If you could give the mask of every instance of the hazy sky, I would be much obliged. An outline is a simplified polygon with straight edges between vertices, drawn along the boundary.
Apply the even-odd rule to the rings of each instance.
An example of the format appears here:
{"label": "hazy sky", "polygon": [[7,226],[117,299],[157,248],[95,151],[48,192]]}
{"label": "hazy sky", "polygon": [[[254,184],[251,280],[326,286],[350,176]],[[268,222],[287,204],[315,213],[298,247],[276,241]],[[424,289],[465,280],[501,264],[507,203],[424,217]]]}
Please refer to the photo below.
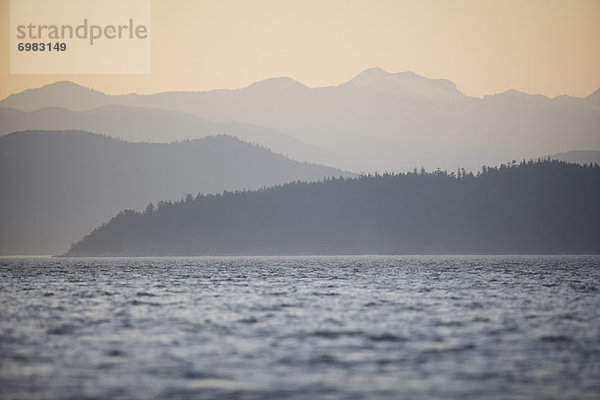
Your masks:
{"label": "hazy sky", "polygon": [[243,87],[253,82],[274,76],[289,76],[311,87],[339,84],[350,79],[364,69],[378,66],[390,72],[413,71],[426,77],[451,79],[467,95],[480,96],[510,89],[553,96],[564,94],[584,97],[600,87],[600,0],[246,0],[152,0],[152,73],[148,75],[10,75],[8,54],[9,0],[0,0],[1,26],[0,98],[19,91],[59,80],[69,80],[110,93],[149,93],[172,90],[202,90]]}

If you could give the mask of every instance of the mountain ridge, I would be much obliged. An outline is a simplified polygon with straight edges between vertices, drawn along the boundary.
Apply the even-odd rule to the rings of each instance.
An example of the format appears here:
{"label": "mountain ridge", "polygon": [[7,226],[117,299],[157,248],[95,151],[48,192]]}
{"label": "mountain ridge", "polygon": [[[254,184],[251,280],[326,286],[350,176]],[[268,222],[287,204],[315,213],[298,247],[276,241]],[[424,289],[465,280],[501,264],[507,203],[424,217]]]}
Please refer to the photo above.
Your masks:
{"label": "mountain ridge", "polygon": [[413,95],[427,98],[439,101],[467,101],[469,98],[459,91],[454,83],[445,79],[435,79],[427,78],[410,71],[394,73],[390,73],[378,67],[365,70],[349,81],[337,86],[352,86],[372,90],[376,90],[403,95]]}
{"label": "mountain ridge", "polygon": [[[81,110],[109,104],[153,108],[190,113],[211,121],[235,121],[269,128],[305,143],[357,160],[360,165],[350,168],[356,171],[406,171],[416,167],[455,169],[459,167],[476,170],[484,164],[499,164],[508,160],[521,160],[582,148],[600,151],[600,105],[595,94],[586,98],[562,97],[551,98],[511,91],[482,98],[465,98],[449,81],[424,78],[412,73],[391,74],[379,69],[370,69],[354,78],[360,81],[371,75],[376,76],[367,88],[348,83],[320,88],[309,88],[289,78],[275,78],[246,88],[223,91],[162,93],[150,95],[105,96],[80,90],[82,97],[61,94],[59,90],[46,89],[53,93],[37,97],[30,93],[25,97],[16,95],[0,102],[0,106],[28,110],[50,105]],[[349,170],[349,165],[335,165]]]}
{"label": "mountain ridge", "polygon": [[3,188],[2,205],[0,209],[0,254],[56,254],[64,252],[70,243],[112,215],[125,208],[142,209],[151,201],[180,199],[191,193],[217,193],[227,190],[251,189],[298,180],[317,180],[329,176],[354,176],[337,169],[293,161],[259,146],[244,142],[234,137],[222,135],[167,144],[147,143],[133,143],[98,134],[74,130],[70,131],[23,131],[0,137],[0,184]]}
{"label": "mountain ridge", "polygon": [[593,90],[589,95],[581,97],[563,94],[551,97],[540,93],[530,93],[512,88],[508,88],[501,92],[485,94],[480,97],[464,95],[451,80],[442,78],[429,78],[409,70],[405,71],[390,73],[377,66],[363,70],[350,79],[337,85],[330,85],[310,87],[291,77],[287,76],[272,77],[253,82],[245,86],[237,88],[225,89],[195,90],[169,90],[142,94],[134,92],[118,94],[110,94],[97,89],[90,88],[72,81],[64,80],[48,83],[36,88],[29,88],[19,92],[11,94],[0,100],[1,103],[14,96],[42,89],[59,88],[82,89],[107,96],[114,97],[139,96],[150,96],[160,94],[201,93],[236,91],[249,88],[257,85],[259,86],[273,82],[284,82],[292,86],[310,89],[319,89],[343,86],[355,81],[363,75],[375,72],[381,73],[382,76],[393,76],[412,75],[421,79],[432,81],[447,82],[462,95],[468,98],[478,99],[482,99],[487,96],[492,96],[509,92],[516,92],[532,96],[542,96],[552,100],[561,97],[565,96],[576,99],[586,99],[594,97],[600,97],[600,88]]}
{"label": "mountain ridge", "polygon": [[600,164],[600,151],[586,150],[570,150],[572,151],[563,152],[542,157],[544,159],[554,159],[567,162],[582,164],[592,164],[596,163]]}
{"label": "mountain ridge", "polygon": [[166,143],[179,140],[199,138],[219,134],[235,136],[244,141],[261,145],[295,160],[326,165],[330,163],[349,170],[359,170],[360,162],[317,146],[308,144],[270,128],[233,121],[210,121],[191,113],[154,108],[106,104],[99,107],[81,111],[76,111],[61,107],[48,107],[28,112],[0,107],[0,136],[22,130],[80,130],[102,134],[135,142],[157,142]]}

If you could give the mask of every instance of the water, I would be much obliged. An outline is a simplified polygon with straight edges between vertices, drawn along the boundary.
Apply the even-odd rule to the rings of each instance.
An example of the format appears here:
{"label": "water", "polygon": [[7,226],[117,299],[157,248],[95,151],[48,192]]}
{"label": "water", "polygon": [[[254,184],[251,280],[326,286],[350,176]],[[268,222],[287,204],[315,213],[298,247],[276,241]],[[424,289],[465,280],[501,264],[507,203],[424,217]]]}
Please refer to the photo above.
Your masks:
{"label": "water", "polygon": [[549,399],[596,399],[600,397],[600,256],[464,256],[432,257],[166,258],[134,259],[0,259],[0,399],[84,399],[88,398],[135,399]]}

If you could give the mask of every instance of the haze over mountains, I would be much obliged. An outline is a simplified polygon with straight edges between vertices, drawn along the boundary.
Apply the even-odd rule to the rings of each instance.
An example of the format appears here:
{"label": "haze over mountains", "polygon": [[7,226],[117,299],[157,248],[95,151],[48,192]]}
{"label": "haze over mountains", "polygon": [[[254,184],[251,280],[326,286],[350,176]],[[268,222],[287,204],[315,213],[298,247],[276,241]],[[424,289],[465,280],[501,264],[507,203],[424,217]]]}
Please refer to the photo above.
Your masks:
{"label": "haze over mountains", "polygon": [[0,254],[59,254],[64,252],[70,244],[123,209],[143,209],[151,201],[180,199],[190,193],[220,193],[226,190],[253,189],[297,180],[314,181],[329,176],[351,176],[339,170],[290,160],[261,147],[243,142],[231,136],[218,136],[171,144],[131,143],[104,136],[81,131],[26,131],[0,137],[0,186],[2,190],[0,209]]}
{"label": "haze over mountains", "polygon": [[[0,214],[0,254],[43,254],[63,252],[69,244],[123,209],[142,209],[151,201],[177,200],[189,193],[218,193],[224,190],[250,189],[298,180],[313,181],[327,176],[352,175],[341,170],[360,172],[401,172],[423,167],[431,171],[437,168],[453,171],[460,167],[475,171],[486,165],[548,157],[582,163],[598,162],[600,151],[600,89],[585,98],[561,96],[552,99],[511,90],[480,99],[466,96],[449,80],[426,78],[411,72],[390,73],[374,67],[337,86],[310,88],[287,77],[268,79],[241,89],[112,96],[65,81],[18,93],[0,101],[0,169],[3,192]],[[168,142],[205,137],[187,143],[155,144],[143,142]],[[332,168],[292,161],[284,157],[326,165]],[[231,136],[265,147],[238,141]]]}
{"label": "haze over mountains", "polygon": [[216,122],[206,120],[194,114],[151,108],[111,105],[104,105],[90,110],[76,111],[61,107],[47,107],[32,111],[23,111],[7,108],[0,108],[0,135],[26,130],[82,130],[106,135],[128,141],[137,142],[170,143],[174,141],[201,138],[212,135],[225,134],[237,137],[244,141],[266,146],[273,151],[293,158],[298,161],[304,161],[328,165],[347,165],[359,169],[360,165],[357,161],[334,152],[307,144],[269,128],[251,124],[239,123],[234,121]]}
{"label": "haze over mountains", "polygon": [[[406,171],[419,166],[454,170],[458,167],[477,170],[483,165],[495,165],[512,160],[528,159],[575,150],[600,150],[600,89],[585,98],[561,96],[552,99],[539,95],[530,95],[512,90],[479,99],[464,96],[451,81],[440,79],[429,79],[410,72],[391,74],[376,67],[362,72],[350,81],[337,86],[309,88],[289,78],[275,78],[255,83],[243,89],[200,92],[172,92],[144,95],[111,96],[67,82],[60,82],[13,95],[0,102],[1,107],[30,111],[48,107],[61,107],[79,111],[89,110],[108,105],[151,108],[189,113],[211,121],[235,121],[260,127],[255,129],[283,134],[296,140],[344,156],[332,159],[331,165],[356,171]],[[283,152],[297,159],[324,162],[321,158],[294,153],[293,146]],[[245,130],[244,126],[237,128],[220,126],[215,129],[227,129],[226,133],[238,135]],[[260,144],[279,151],[266,134]]]}

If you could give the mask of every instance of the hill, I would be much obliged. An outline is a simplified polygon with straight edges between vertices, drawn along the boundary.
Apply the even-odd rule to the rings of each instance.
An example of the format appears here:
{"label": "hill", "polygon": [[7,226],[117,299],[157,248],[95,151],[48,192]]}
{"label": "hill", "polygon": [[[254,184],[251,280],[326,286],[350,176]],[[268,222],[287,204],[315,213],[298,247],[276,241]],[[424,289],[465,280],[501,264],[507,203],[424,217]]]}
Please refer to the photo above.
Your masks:
{"label": "hill", "polygon": [[[335,166],[363,171],[407,171],[416,166],[453,170],[460,166],[477,171],[484,164],[496,165],[507,160],[521,160],[578,149],[600,150],[600,112],[598,90],[585,98],[561,96],[552,99],[541,95],[533,95],[512,90],[480,98],[469,97],[460,92],[452,82],[442,79],[430,79],[411,72],[390,73],[377,68],[372,68],[337,86],[310,88],[287,77],[268,79],[240,89],[199,92],[170,92],[146,95],[111,96],[67,82],[60,82],[13,95],[0,102],[0,106],[27,111],[56,106],[79,110],[87,110],[109,104],[143,107],[191,113],[212,121],[234,121],[267,127],[305,143],[356,159],[362,164],[339,164]],[[266,140],[260,144],[273,148]],[[302,160],[291,151],[290,157]]]}
{"label": "hill", "polygon": [[440,171],[429,173],[415,171],[409,174],[364,176],[354,179],[331,179],[317,183],[297,182],[256,191],[226,192],[220,195],[199,196],[175,203],[161,202],[157,207],[149,206],[145,212],[123,211],[74,245],[66,255],[73,256],[167,255],[274,254],[370,254],[435,253],[557,253],[600,252],[600,168],[547,160],[483,169],[477,176],[460,170],[456,175]]}
{"label": "hill", "polygon": [[150,201],[162,199],[178,200],[189,193],[218,193],[224,190],[251,189],[297,180],[319,180],[326,176],[348,175],[338,170],[317,165],[295,162],[258,146],[249,144],[229,136],[216,136],[171,144],[131,143],[81,131],[26,131],[0,137],[0,185],[2,189],[0,212],[0,254],[62,254],[72,242],[119,211],[126,208],[141,209]]}
{"label": "hill", "polygon": [[341,165],[347,168],[359,170],[359,163],[347,157],[303,142],[266,127],[232,121],[210,121],[190,113],[152,108],[111,105],[105,105],[87,110],[77,111],[61,107],[47,107],[32,111],[21,111],[16,109],[0,108],[0,135],[27,130],[80,130],[102,134],[132,142],[168,143],[175,141],[200,138],[213,135],[223,134],[237,137],[246,142],[260,144],[277,153],[287,155],[298,161],[303,161],[328,165]]}

